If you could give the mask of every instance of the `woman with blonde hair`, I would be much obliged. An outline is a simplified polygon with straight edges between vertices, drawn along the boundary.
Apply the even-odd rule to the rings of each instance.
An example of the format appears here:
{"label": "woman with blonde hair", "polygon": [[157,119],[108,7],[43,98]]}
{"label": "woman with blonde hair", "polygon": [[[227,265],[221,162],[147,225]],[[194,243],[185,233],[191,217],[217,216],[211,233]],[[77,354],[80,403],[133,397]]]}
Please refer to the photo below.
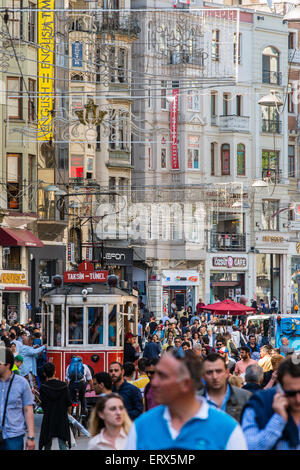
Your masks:
{"label": "woman with blonde hair", "polygon": [[128,434],[131,427],[132,423],[126,411],[122,397],[115,393],[110,393],[99,398],[91,413],[91,416],[89,422],[89,431],[92,437],[89,442],[88,446],[88,450],[122,450],[124,449]]}

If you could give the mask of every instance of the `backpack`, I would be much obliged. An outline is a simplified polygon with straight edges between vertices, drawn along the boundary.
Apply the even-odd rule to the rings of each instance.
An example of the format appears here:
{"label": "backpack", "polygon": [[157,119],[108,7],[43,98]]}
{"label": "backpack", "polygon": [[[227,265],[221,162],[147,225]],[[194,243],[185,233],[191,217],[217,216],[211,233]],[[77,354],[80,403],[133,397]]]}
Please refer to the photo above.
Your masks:
{"label": "backpack", "polygon": [[68,372],[69,380],[73,382],[80,381],[84,378],[84,367],[82,361],[82,359],[77,357],[73,357],[71,361]]}

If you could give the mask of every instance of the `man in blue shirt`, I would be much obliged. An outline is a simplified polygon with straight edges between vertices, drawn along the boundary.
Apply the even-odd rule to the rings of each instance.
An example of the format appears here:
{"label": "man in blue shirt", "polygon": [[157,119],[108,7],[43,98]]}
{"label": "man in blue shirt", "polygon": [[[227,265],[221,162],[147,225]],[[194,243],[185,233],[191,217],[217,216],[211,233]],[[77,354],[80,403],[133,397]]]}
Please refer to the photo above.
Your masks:
{"label": "man in blue shirt", "polygon": [[109,366],[109,373],[111,377],[112,381],[112,392],[118,393],[123,399],[125,407],[131,420],[133,420],[139,416],[143,411],[143,402],[141,393],[139,389],[135,386],[127,382],[124,378],[124,370],[122,366],[119,362],[112,362]]}
{"label": "man in blue shirt", "polygon": [[[24,437],[27,428],[28,437],[26,443],[26,450],[35,450],[34,420],[33,409],[34,399],[27,381],[19,375],[13,374],[11,370],[14,364],[14,357],[12,353],[9,349],[1,347],[0,354],[0,428],[2,432],[3,440],[0,444],[0,450],[23,450],[24,442]],[[5,404],[10,383],[11,386],[8,397],[5,419],[3,429],[2,426]]]}
{"label": "man in blue shirt", "polygon": [[209,406],[204,397],[196,397],[197,390],[201,385],[201,359],[190,350],[184,353],[165,353],[157,365],[152,383],[155,399],[160,405],[145,413],[136,420],[131,428],[125,448],[127,450],[161,450],[174,449],[197,450],[241,450],[246,449],[245,439],[238,423],[228,415],[221,411]]}
{"label": "man in blue shirt", "polygon": [[250,399],[245,408],[242,418],[242,426],[246,439],[249,450],[300,450],[300,443],[299,439],[300,433],[300,355],[295,353],[292,356],[281,362],[277,370],[279,384],[275,387],[256,392]]}

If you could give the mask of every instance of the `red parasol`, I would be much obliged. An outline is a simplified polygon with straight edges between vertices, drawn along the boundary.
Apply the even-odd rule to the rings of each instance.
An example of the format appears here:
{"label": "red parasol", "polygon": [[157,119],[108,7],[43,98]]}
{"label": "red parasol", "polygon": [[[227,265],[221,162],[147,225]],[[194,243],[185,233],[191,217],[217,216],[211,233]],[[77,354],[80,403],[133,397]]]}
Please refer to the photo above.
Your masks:
{"label": "red parasol", "polygon": [[207,310],[212,311],[216,314],[225,315],[240,315],[248,313],[256,312],[256,309],[251,307],[246,306],[242,304],[235,302],[229,299],[226,299],[226,300],[212,304],[203,306],[202,305],[201,310]]}

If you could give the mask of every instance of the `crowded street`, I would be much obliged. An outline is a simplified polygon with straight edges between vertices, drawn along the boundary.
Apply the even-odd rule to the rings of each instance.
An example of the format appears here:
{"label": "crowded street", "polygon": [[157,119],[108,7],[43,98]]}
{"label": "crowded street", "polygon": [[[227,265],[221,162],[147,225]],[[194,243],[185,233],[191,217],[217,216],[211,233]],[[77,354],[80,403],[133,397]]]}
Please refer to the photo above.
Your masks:
{"label": "crowded street", "polygon": [[244,452],[254,459],[257,451],[269,451],[267,455],[300,450],[300,6],[294,1],[272,0],[71,0],[1,0],[0,9],[0,450],[27,457],[43,455],[76,461],[81,452],[97,456],[100,464],[142,468],[144,464],[202,466],[201,452]]}

